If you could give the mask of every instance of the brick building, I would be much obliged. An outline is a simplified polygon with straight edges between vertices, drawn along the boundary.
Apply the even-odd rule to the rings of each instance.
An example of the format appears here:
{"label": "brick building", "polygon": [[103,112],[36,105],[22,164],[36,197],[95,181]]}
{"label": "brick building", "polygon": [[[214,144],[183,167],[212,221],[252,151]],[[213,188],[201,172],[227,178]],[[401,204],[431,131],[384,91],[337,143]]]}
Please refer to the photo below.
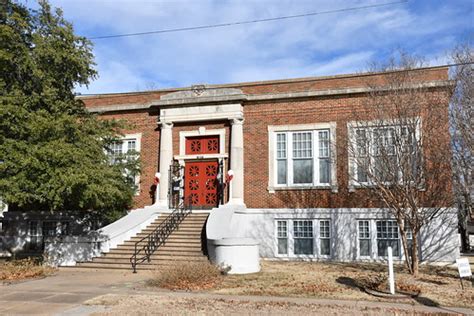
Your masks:
{"label": "brick building", "polygon": [[[351,180],[348,154],[344,148],[352,115],[367,99],[368,85],[383,85],[385,73],[360,74],[216,85],[197,85],[193,87],[132,93],[122,93],[80,96],[88,110],[105,119],[125,119],[133,128],[124,132],[123,142],[118,144],[116,150],[123,153],[132,148],[139,152],[142,166],[135,203],[135,208],[144,209],[152,205],[162,213],[170,209],[170,195],[177,191],[198,210],[217,214],[224,209],[231,209],[231,215],[220,219],[220,235],[247,237],[257,240],[261,258],[301,258],[315,260],[377,260],[385,258],[387,245],[393,246],[396,258],[403,258],[397,224],[377,200],[370,198],[366,191]],[[456,214],[448,211],[444,216],[424,229],[421,238],[421,259],[428,261],[452,261],[459,255]],[[448,68],[426,68],[415,72],[413,84],[426,85],[426,93],[442,94],[448,107]],[[155,193],[154,181],[157,171],[160,176],[158,189]],[[171,166],[179,166],[177,175],[169,175]],[[446,144],[450,143],[446,128]],[[446,189],[450,191],[450,183],[446,183]]]}
{"label": "brick building", "polygon": [[[136,207],[153,204],[150,192],[155,173],[159,171],[161,175],[158,200],[165,207],[168,202],[168,171],[172,160],[184,166],[183,180],[184,196],[191,196],[194,205],[208,208],[217,206],[217,188],[209,188],[209,178],[194,179],[191,175],[193,170],[216,169],[215,177],[221,165],[224,178],[228,170],[233,170],[233,177],[224,202],[245,207],[236,216],[242,223],[240,233],[261,240],[261,253],[268,257],[278,256],[277,238],[287,238],[287,250],[281,249],[282,256],[296,256],[294,247],[295,229],[311,229],[314,240],[312,254],[305,250],[310,257],[360,258],[360,251],[353,251],[346,247],[338,247],[335,240],[341,220],[353,228],[354,236],[347,230],[341,234],[350,240],[357,240],[358,220],[367,219],[358,223],[369,230],[369,237],[376,245],[377,217],[386,217],[379,212],[380,203],[367,198],[366,192],[350,184],[347,154],[341,151],[339,142],[345,142],[351,114],[366,100],[367,84],[383,83],[384,74],[373,73],[220,85],[204,85],[178,89],[167,89],[149,92],[83,96],[83,100],[90,111],[98,113],[104,118],[125,119],[134,125],[125,138],[136,137],[143,163],[139,192],[136,198]],[[448,77],[447,68],[421,70],[414,78],[431,87],[426,93],[445,93]],[[447,243],[456,243],[456,225],[454,221]],[[378,256],[376,246],[366,256],[374,259]],[[330,249],[322,249],[324,238],[329,238]],[[264,231],[268,236],[257,236]],[[392,225],[391,220],[383,225]]]}

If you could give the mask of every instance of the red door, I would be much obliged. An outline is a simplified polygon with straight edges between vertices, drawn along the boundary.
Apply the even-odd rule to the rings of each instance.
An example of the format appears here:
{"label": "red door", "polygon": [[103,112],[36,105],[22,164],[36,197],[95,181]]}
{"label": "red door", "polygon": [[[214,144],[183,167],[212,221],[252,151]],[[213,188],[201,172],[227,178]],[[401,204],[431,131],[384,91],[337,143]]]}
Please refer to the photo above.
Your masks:
{"label": "red door", "polygon": [[196,161],[194,162],[186,162],[185,167],[185,200],[190,202],[194,206],[206,208],[217,206],[217,185],[218,163],[217,161]]}

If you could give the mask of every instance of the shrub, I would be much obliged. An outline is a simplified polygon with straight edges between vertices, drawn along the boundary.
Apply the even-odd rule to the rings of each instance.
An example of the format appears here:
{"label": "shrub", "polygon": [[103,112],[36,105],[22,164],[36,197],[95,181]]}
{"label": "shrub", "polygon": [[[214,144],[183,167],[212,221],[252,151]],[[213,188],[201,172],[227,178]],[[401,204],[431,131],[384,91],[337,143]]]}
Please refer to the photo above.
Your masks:
{"label": "shrub", "polygon": [[8,281],[25,279],[30,278],[46,276],[51,274],[55,271],[53,268],[48,266],[42,265],[39,261],[32,258],[28,258],[26,259],[8,261],[0,264],[0,280]]}
{"label": "shrub", "polygon": [[176,264],[162,267],[155,271],[153,278],[147,283],[152,286],[156,286],[173,290],[196,290],[209,289],[214,287],[220,282],[222,277],[220,269],[216,266],[207,261],[200,261],[196,262],[176,262]]}

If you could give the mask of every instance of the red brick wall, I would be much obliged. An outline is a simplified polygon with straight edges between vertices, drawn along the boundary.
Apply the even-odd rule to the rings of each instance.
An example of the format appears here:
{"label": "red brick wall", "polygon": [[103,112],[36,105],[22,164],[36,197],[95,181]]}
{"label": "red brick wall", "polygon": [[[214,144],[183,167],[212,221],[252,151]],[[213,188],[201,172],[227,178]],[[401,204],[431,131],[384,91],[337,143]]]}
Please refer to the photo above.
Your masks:
{"label": "red brick wall", "polygon": [[[284,208],[323,207],[327,208],[346,207],[369,207],[378,206],[377,202],[371,201],[365,190],[348,191],[348,176],[347,153],[340,149],[346,140],[347,122],[350,118],[352,111],[357,110],[364,102],[364,96],[360,94],[346,95],[280,101],[258,102],[244,102],[244,131],[245,179],[244,200],[249,208]],[[327,189],[277,191],[273,193],[268,193],[268,125],[298,124],[332,122],[337,122],[337,141],[338,145],[337,168],[338,193],[334,193]],[[102,115],[105,119],[117,118],[129,121],[133,126],[127,133],[142,133],[141,151],[142,169],[140,180],[140,193],[135,199],[135,207],[141,207],[151,204],[149,190],[159,163],[159,127],[157,123],[157,110],[152,113],[146,110]],[[221,86],[241,88],[247,94],[260,94],[280,92],[318,90],[333,88],[361,87],[366,85],[368,81],[380,83],[384,80],[382,74],[326,78],[311,81],[299,80],[292,80],[281,82],[238,84]],[[104,95],[96,97],[88,97],[83,99],[87,107],[91,108],[111,105],[144,103],[159,99],[161,94],[177,91],[171,90],[131,94]],[[216,122],[178,123],[173,126],[173,150],[175,155],[179,154],[179,131],[197,130],[201,126],[211,129],[226,128],[226,152],[230,153],[230,124],[226,121]],[[419,79],[428,80],[447,80],[447,69],[435,69],[419,72]],[[449,134],[447,128],[443,142],[449,149]],[[450,188],[450,179],[446,184],[446,188]],[[443,109],[447,109],[447,100]]]}
{"label": "red brick wall", "polygon": [[105,114],[101,117],[105,119],[118,119],[125,120],[130,125],[129,129],[123,131],[124,134],[130,134],[141,133],[141,142],[140,155],[141,165],[140,186],[138,195],[134,199],[134,207],[138,208],[153,204],[149,193],[150,188],[153,184],[154,175],[158,169],[159,146],[160,136],[156,113],[152,113],[145,111],[140,111],[138,112],[129,112],[117,114]]}

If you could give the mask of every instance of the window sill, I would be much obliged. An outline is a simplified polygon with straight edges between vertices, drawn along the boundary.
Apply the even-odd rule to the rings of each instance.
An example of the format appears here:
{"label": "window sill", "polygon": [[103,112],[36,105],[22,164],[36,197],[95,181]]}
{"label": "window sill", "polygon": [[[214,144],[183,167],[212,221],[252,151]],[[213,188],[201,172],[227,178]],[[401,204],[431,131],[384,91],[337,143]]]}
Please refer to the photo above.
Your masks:
{"label": "window sill", "polygon": [[[355,184],[352,184],[348,186],[348,191],[350,192],[354,192],[359,189],[372,189],[377,188],[377,185],[373,184],[365,183],[359,183]],[[418,189],[421,193],[422,192],[426,191],[426,188],[420,188]],[[391,185],[388,183],[384,185],[388,187]]]}
{"label": "window sill", "polygon": [[287,191],[308,190],[330,190],[334,193],[338,193],[338,188],[337,186],[327,185],[310,185],[306,186],[281,186],[275,187],[277,186],[272,186],[266,187],[270,194],[271,193],[275,193],[275,191]]}

